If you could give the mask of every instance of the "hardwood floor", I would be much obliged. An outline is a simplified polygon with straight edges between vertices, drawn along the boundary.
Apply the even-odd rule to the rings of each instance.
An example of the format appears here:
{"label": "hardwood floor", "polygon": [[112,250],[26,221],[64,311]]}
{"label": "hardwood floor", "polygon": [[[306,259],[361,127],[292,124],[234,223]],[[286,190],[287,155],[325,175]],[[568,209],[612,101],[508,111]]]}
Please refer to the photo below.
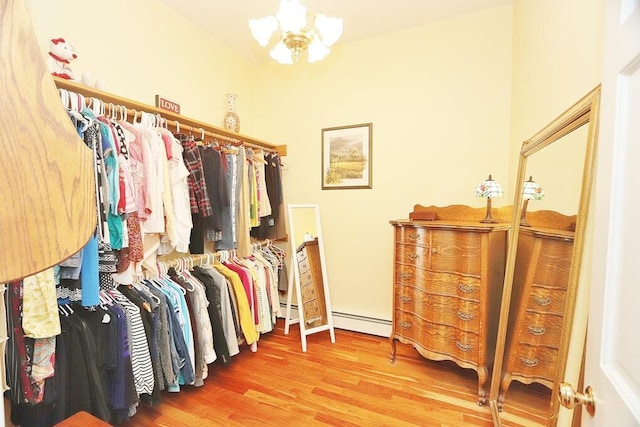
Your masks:
{"label": "hardwood floor", "polygon": [[[140,406],[126,426],[253,426],[257,425],[290,426],[431,426],[435,427],[492,426],[490,409],[476,405],[476,371],[463,369],[452,363],[426,361],[411,346],[399,344],[395,363],[389,363],[390,344],[386,338],[336,329],[336,344],[331,344],[328,331],[308,336],[308,352],[302,353],[297,325],[293,326],[289,336],[283,333],[284,320],[279,320],[276,330],[261,337],[256,354],[244,346],[228,367],[212,363],[204,387],[183,387],[180,393],[163,393],[163,402],[153,407]],[[531,426],[543,421],[531,408],[544,407],[549,397],[543,392],[522,394],[516,382],[509,391],[510,413],[504,416],[502,425],[506,427]]]}

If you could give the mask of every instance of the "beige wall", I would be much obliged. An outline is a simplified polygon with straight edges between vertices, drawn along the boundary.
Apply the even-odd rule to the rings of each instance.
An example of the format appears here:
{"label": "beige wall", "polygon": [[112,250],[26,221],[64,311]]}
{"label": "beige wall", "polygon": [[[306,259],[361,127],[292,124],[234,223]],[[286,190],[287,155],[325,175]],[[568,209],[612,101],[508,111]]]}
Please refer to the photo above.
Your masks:
{"label": "beige wall", "polygon": [[[523,141],[535,134],[592,89],[599,84],[601,73],[603,33],[603,0],[515,0],[513,19],[513,76],[512,97],[510,175],[515,183],[519,151]],[[575,175],[575,171],[582,168],[582,163],[576,164],[577,160],[568,152],[560,157],[568,168],[563,170],[561,175],[551,176],[547,179],[563,180],[563,175],[570,174]],[[540,209],[557,209],[570,215],[571,208],[560,205]],[[575,206],[573,199],[568,206]]]}
{"label": "beige wall", "polygon": [[255,71],[245,60],[209,36],[203,29],[195,27],[161,2],[153,0],[109,0],[26,0],[37,36],[46,55],[49,48],[48,39],[62,37],[74,45],[78,58],[69,65],[79,77],[86,72],[90,73],[93,81],[101,77],[106,83],[108,92],[140,102],[154,105],[156,93],[181,103],[183,115],[222,127],[227,107],[225,92],[238,93],[237,106],[242,113],[241,132],[259,137],[261,131],[253,126],[251,96],[254,91],[252,77]]}
{"label": "beige wall", "polygon": [[[265,84],[257,85],[257,99],[264,108],[274,108],[273,112],[257,116],[262,137],[288,143],[285,195],[287,203],[318,203],[320,207],[332,303],[334,311],[391,320],[393,237],[390,219],[407,218],[415,203],[429,205],[468,204],[482,207],[486,201],[474,198],[473,189],[490,173],[506,185],[511,87],[511,7],[501,7],[358,42],[337,46],[325,60],[314,65],[298,64],[289,68],[267,63],[259,72]],[[364,190],[321,190],[321,128],[373,122],[373,188]]]}

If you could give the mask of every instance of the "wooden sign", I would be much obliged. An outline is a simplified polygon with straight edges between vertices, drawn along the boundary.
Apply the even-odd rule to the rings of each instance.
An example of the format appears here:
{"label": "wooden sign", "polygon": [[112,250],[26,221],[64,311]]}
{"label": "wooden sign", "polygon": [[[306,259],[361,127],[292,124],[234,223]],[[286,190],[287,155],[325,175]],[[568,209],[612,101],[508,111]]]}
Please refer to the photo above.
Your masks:
{"label": "wooden sign", "polygon": [[180,104],[165,97],[161,95],[155,95],[155,106],[161,109],[173,112],[173,113],[180,114]]}

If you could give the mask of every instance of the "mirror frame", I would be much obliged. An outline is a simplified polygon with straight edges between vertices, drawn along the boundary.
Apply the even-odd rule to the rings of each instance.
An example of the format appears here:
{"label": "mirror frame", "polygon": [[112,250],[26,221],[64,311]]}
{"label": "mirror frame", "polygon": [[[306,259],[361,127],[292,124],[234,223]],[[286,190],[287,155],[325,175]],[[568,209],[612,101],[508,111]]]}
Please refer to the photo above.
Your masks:
{"label": "mirror frame", "polygon": [[[564,312],[564,323],[559,346],[557,364],[547,425],[551,427],[556,426],[559,407],[559,402],[555,395],[560,383],[564,380],[573,323],[576,307],[576,299],[580,276],[592,189],[598,133],[599,129],[600,84],[544,128],[529,139],[524,141],[521,148],[515,189],[523,188],[527,173],[526,169],[528,157],[546,147],[585,124],[589,125],[583,169],[574,241],[567,290],[567,301]],[[513,283],[523,198],[522,191],[514,191],[515,193],[505,275],[502,298],[498,331],[489,398],[491,410],[495,426],[500,426],[500,414],[497,401],[502,374]]]}
{"label": "mirror frame", "polygon": [[[319,208],[319,204],[287,204],[288,213],[289,235],[291,252],[290,259],[290,271],[293,270],[293,274],[289,274],[284,334],[287,335],[291,324],[299,323],[300,331],[302,351],[306,353],[307,347],[306,336],[319,332],[329,330],[331,342],[335,344],[335,334],[329,290],[329,286],[324,247],[324,242],[321,224]],[[317,235],[319,256],[322,279],[322,285],[324,292],[324,299],[327,322],[321,325],[308,328],[305,322],[301,290],[301,281],[300,272],[296,256],[297,249],[301,242],[296,242],[296,233],[294,217],[294,212],[300,209],[309,209],[313,210],[315,225],[315,231]],[[298,317],[294,319],[291,317],[292,301],[292,297],[294,289],[294,281],[295,285],[296,300]]]}

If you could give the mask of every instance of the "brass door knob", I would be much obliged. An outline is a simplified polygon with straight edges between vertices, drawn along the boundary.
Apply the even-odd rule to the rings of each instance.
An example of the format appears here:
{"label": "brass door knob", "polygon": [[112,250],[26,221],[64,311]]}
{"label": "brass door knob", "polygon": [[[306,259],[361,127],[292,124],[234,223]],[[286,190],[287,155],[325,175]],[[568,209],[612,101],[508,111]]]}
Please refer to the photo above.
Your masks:
{"label": "brass door knob", "polygon": [[595,412],[595,396],[591,386],[587,386],[584,393],[576,392],[573,386],[568,383],[561,383],[558,389],[558,398],[561,404],[568,409],[572,409],[579,405],[585,405],[585,408],[590,416],[594,416]]}

